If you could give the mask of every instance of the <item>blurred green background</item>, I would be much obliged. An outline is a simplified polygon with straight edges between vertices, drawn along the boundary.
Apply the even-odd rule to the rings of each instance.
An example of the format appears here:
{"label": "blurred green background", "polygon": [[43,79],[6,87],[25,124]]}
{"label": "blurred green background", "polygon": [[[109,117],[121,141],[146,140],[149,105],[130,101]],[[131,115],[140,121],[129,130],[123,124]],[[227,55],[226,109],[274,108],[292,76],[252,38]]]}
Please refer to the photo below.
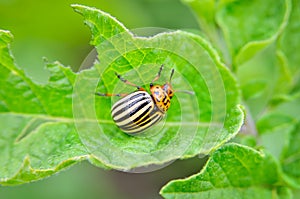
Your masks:
{"label": "blurred green background", "polygon": [[[73,11],[69,4],[77,3],[95,7],[107,12],[114,16],[130,29],[146,27],[156,27],[172,29],[198,29],[197,23],[189,9],[178,0],[99,0],[95,1],[89,0],[43,0],[0,0],[0,28],[10,30],[14,36],[12,48],[17,63],[36,82],[43,83],[47,81],[48,74],[44,66],[42,57],[46,57],[49,61],[57,60],[67,66],[71,66],[76,71],[92,48],[89,44],[90,34],[88,28],[84,26],[82,17]],[[178,161],[163,169],[154,172],[143,174],[133,174],[116,171],[107,171],[93,166],[86,162],[81,163],[46,179],[36,182],[15,187],[0,187],[0,199],[51,199],[58,198],[71,199],[92,198],[111,199],[117,198],[124,199],[136,199],[140,198],[147,199],[161,198],[158,193],[160,188],[171,179],[186,177],[199,171],[205,159],[194,158],[186,161]]]}

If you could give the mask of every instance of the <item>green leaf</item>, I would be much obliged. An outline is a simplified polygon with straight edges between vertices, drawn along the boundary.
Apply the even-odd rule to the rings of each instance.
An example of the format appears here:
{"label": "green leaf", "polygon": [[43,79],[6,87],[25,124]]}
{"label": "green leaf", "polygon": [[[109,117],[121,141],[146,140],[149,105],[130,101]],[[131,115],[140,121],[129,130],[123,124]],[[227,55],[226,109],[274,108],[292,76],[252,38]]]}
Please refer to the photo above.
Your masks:
{"label": "green leaf", "polygon": [[[294,52],[298,52],[299,19],[299,2],[295,1],[292,5],[291,0],[267,1],[236,1],[226,0],[222,1],[208,0],[203,1],[197,0],[184,0],[194,11],[201,27],[208,37],[219,50],[228,66],[233,66],[233,70],[236,72],[243,92],[243,96],[255,121],[268,106],[275,106],[292,97],[285,95],[294,88],[294,93],[298,93],[298,88],[299,74],[297,64],[298,56]],[[280,37],[279,46],[275,45]]]}
{"label": "green leaf", "polygon": [[76,162],[86,158],[87,153],[79,138],[74,125],[72,117],[72,86],[75,76],[70,69],[64,67],[58,63],[47,64],[47,67],[52,74],[47,85],[38,85],[33,82],[25,75],[23,71],[16,66],[10,51],[10,44],[12,40],[12,35],[7,31],[0,30],[0,123],[1,127],[0,140],[0,184],[7,185],[19,184],[36,180],[50,175]]}
{"label": "green leaf", "polygon": [[265,148],[279,160],[280,160],[281,165],[284,175],[283,175],[285,180],[288,185],[296,188],[300,188],[299,173],[298,171],[300,159],[299,153],[300,153],[299,143],[300,123],[300,118],[299,114],[300,110],[299,103],[300,105],[300,98],[297,98],[291,101],[285,102],[270,110],[262,117],[258,120],[257,125],[260,136],[261,145]]}
{"label": "green leaf", "polygon": [[[199,36],[181,31],[159,34],[153,37],[146,38],[133,36],[122,24],[104,12],[95,9],[73,4],[76,11],[82,14],[93,35],[92,44],[96,46],[99,63],[95,64],[95,69],[84,71],[78,74],[75,82],[73,108],[76,124],[80,137],[91,153],[97,157],[105,164],[118,169],[126,169],[153,164],[161,164],[179,158],[188,158],[200,154],[206,154],[236,135],[243,121],[243,113],[239,106],[239,94],[236,82],[230,73],[220,61],[219,57],[209,44]],[[147,89],[149,84],[157,72],[161,64],[165,65],[160,82],[163,83],[168,79],[171,68],[175,69],[173,84],[174,90],[187,90],[194,91],[195,95],[189,95],[182,93],[176,93],[165,120],[161,123],[142,135],[132,136],[125,134],[119,130],[111,120],[110,109],[112,105],[118,98],[95,97],[91,95],[96,90],[103,93],[126,93],[131,92],[135,89],[119,81],[114,73],[116,72],[132,82],[143,86]],[[84,118],[88,122],[79,122]]]}
{"label": "green leaf", "polygon": [[222,57],[228,65],[233,65],[234,71],[241,64],[250,59],[257,53],[275,41],[283,30],[287,23],[291,8],[291,4],[290,0],[279,0],[275,2],[271,0],[263,1],[257,0],[253,1],[241,0],[237,1],[231,0],[224,0],[220,1],[212,0],[182,0],[190,6],[195,13],[199,22],[199,25],[206,35],[219,50],[222,54]]}
{"label": "green leaf", "polygon": [[[95,66],[75,74],[70,69],[57,62],[45,64],[51,74],[48,82],[44,85],[35,84],[16,64],[10,51],[12,36],[8,31],[0,31],[0,123],[1,127],[0,138],[0,183],[4,185],[14,185],[41,179],[79,161],[87,159],[96,166],[125,170],[152,164],[162,164],[179,158],[184,159],[200,154],[208,154],[236,135],[243,122],[243,112],[240,106],[240,95],[235,79],[220,61],[219,56],[204,39],[196,35],[181,31],[159,34],[152,37],[136,37],[119,22],[108,14],[96,9],[78,5],[73,5],[76,11],[83,15],[85,23],[90,27],[92,34],[92,44],[96,47],[99,61],[95,61]],[[196,95],[188,95],[184,93],[177,92],[172,100],[172,104],[164,121],[143,134],[135,136],[127,135],[118,129],[111,118],[110,111],[112,104],[120,98],[116,97],[110,98],[95,96],[95,92],[123,93],[135,91],[135,88],[126,85],[115,76],[115,71],[125,78],[148,89],[149,84],[156,74],[161,64],[166,65],[158,84],[164,84],[169,78],[171,68],[176,69],[172,83],[175,90],[185,90],[194,91]]]}
{"label": "green leaf", "polygon": [[[289,21],[279,41],[278,46],[278,55],[281,61],[282,73],[286,76],[282,81],[281,89],[285,89],[289,91],[296,92],[300,92],[299,86],[300,80],[300,69],[299,65],[300,59],[297,54],[300,50],[300,39],[299,35],[300,31],[300,24],[299,20],[300,14],[300,1],[296,0],[292,0],[292,5],[293,5]],[[291,89],[296,88],[293,90]]]}
{"label": "green leaf", "polygon": [[291,6],[290,0],[282,0],[274,1],[270,0],[264,1],[257,0],[253,1],[241,0],[239,1],[232,1],[224,5],[216,15],[219,26],[220,25],[231,54],[233,62],[233,66],[237,66],[250,59],[258,52],[276,40],[286,25],[290,14]]}
{"label": "green leaf", "polygon": [[299,170],[300,166],[300,148],[299,144],[300,140],[300,122],[299,122],[294,126],[296,127],[290,131],[289,137],[282,154],[281,159],[282,169],[289,179],[285,179],[288,181],[294,186],[299,189],[300,187],[300,174]]}
{"label": "green leaf", "polygon": [[161,193],[164,198],[238,198],[242,199],[265,198],[263,199],[278,197],[288,196],[288,191],[276,186],[279,181],[279,174],[277,165],[273,158],[270,156],[254,150],[248,147],[231,143],[224,146],[212,154],[207,163],[200,173],[184,179],[176,180],[170,182],[162,188]]}
{"label": "green leaf", "polygon": [[216,14],[219,10],[219,8],[223,6],[222,5],[227,3],[227,1],[203,0],[181,0],[190,7],[194,12],[198,21],[200,28],[205,34],[205,35],[220,52],[220,54],[222,58],[227,65],[229,65],[231,61],[231,58],[226,45],[222,34],[218,25],[216,21]]}
{"label": "green leaf", "polygon": [[250,60],[241,65],[240,66],[237,71],[237,76],[242,90],[243,98],[249,109],[251,114],[255,121],[259,118],[271,101],[276,94],[276,84],[280,76],[280,71],[278,65],[276,54],[276,45],[271,45],[266,48],[258,53]]}
{"label": "green leaf", "polygon": [[299,1],[293,1],[288,22],[281,33],[276,45],[274,42],[266,48],[255,55],[251,60],[247,61],[240,65],[237,72],[239,81],[241,82],[244,98],[249,106],[251,111],[255,118],[258,116],[268,108],[275,107],[282,103],[295,99],[299,94],[299,81],[300,73],[298,65],[298,57],[295,52],[299,52],[299,31],[300,31],[298,19],[300,15],[299,6]]}
{"label": "green leaf", "polygon": [[289,183],[289,185],[294,187],[298,189],[300,188],[300,175],[299,171],[300,163],[300,149],[299,145],[300,137],[300,118],[299,114],[300,108],[299,110],[300,97],[290,102],[282,104],[275,109],[272,113],[277,114],[282,113],[280,114],[288,116],[293,120],[288,123],[287,122],[282,124],[288,124],[290,126],[283,125],[285,131],[288,131],[288,133],[284,140],[285,140],[284,147],[281,154],[280,158],[282,169],[286,176],[285,180]]}

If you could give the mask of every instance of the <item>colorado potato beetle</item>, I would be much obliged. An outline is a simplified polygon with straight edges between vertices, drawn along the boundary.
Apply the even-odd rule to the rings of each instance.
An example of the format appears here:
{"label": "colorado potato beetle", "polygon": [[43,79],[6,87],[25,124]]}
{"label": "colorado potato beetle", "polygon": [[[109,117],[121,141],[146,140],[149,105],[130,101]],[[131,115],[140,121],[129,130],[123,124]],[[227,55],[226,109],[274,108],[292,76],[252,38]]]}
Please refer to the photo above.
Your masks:
{"label": "colorado potato beetle", "polygon": [[129,94],[111,94],[95,93],[96,95],[101,96],[118,96],[122,98],[113,105],[111,109],[111,115],[114,121],[119,128],[124,132],[128,134],[135,134],[143,132],[148,129],[162,120],[170,106],[174,91],[171,84],[171,80],[174,73],[174,69],[171,70],[171,74],[168,82],[163,85],[154,85],[153,83],[159,79],[164,66],[162,64],[157,74],[150,84],[150,94],[143,88],[137,85],[130,82],[122,77],[116,73],[116,76],[123,82],[128,85],[133,86],[137,88],[137,90]]}

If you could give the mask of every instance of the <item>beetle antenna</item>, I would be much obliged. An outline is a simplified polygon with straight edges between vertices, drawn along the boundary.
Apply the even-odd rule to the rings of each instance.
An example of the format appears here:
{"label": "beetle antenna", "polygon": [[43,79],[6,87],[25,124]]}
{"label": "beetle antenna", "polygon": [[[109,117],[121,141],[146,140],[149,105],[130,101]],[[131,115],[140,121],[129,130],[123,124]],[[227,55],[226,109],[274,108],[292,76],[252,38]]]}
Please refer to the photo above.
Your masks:
{"label": "beetle antenna", "polygon": [[153,84],[153,82],[157,81],[159,79],[164,66],[163,63],[160,67],[160,68],[155,78],[151,81],[150,86],[154,85]]}
{"label": "beetle antenna", "polygon": [[170,79],[169,80],[169,81],[171,85],[171,80],[173,76],[174,72],[174,67],[171,71]]}

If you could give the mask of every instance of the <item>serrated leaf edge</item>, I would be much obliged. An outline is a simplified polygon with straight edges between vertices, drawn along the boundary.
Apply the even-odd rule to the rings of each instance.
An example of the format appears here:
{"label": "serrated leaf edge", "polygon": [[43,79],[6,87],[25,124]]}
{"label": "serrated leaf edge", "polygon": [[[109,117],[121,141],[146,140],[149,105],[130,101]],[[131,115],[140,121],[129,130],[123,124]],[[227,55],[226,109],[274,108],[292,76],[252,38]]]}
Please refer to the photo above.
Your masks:
{"label": "serrated leaf edge", "polygon": [[[15,174],[10,177],[2,178],[0,180],[0,184],[8,186],[15,185],[17,184],[11,184],[8,182],[18,176],[19,172],[20,173],[27,168],[30,170],[30,173],[45,172],[49,172],[51,173],[47,176],[44,176],[43,178],[31,180],[23,182],[18,183],[20,184],[27,183],[43,179],[51,175],[56,172],[61,171],[80,161],[88,159],[89,155],[78,156],[62,161],[53,168],[43,169],[35,169],[31,167],[30,159],[30,155],[26,155],[21,165]],[[74,161],[74,163],[69,165],[67,164],[70,163],[73,161]],[[67,165],[67,167],[64,167],[64,165]]]}
{"label": "serrated leaf edge", "polygon": [[[159,194],[162,195],[164,194],[164,191],[166,188],[174,183],[178,182],[182,182],[190,180],[193,178],[202,174],[205,172],[212,158],[212,156],[210,156],[206,163],[199,173],[194,174],[186,178],[180,179],[178,179],[172,180],[163,186],[160,191]],[[264,152],[256,150],[251,147],[244,145],[231,142],[233,143],[229,143],[223,146],[227,147],[234,146],[235,146],[243,148],[251,151],[261,156],[261,157],[265,157],[267,155]],[[169,192],[165,193],[168,194],[173,193],[173,192]],[[180,194],[180,192],[174,192],[175,193],[177,194],[178,193]],[[183,192],[186,193],[190,193],[188,192]]]}

